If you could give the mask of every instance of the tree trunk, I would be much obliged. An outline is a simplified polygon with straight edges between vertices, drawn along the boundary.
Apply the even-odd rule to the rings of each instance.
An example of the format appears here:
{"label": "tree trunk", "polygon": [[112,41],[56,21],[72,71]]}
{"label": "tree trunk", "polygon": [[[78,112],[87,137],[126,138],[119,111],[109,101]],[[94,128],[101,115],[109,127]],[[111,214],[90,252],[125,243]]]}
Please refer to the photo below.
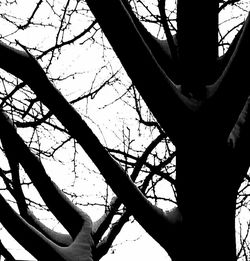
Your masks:
{"label": "tree trunk", "polygon": [[177,147],[176,184],[178,204],[183,218],[183,236],[180,241],[180,249],[177,254],[176,260],[205,260],[236,261],[235,233],[235,211],[236,197],[241,176],[239,172],[241,171],[234,156],[232,151],[227,142],[222,142],[220,138],[213,135],[211,129],[209,130],[207,125],[207,129],[202,127],[195,127],[186,135]]}

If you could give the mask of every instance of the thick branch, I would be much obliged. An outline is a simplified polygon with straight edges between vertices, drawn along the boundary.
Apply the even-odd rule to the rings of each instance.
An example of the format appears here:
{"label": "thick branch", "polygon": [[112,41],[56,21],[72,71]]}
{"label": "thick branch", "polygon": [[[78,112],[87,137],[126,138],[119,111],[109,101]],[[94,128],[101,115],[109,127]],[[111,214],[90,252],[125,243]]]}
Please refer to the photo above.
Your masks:
{"label": "thick branch", "polygon": [[[177,55],[174,49],[175,42],[173,37],[170,32],[166,34],[167,39],[165,40],[160,40],[153,36],[144,26],[136,16],[127,0],[122,0],[122,2],[131,19],[133,22],[134,26],[140,35],[144,42],[148,47],[152,53],[152,54],[159,65],[164,71],[171,79],[173,82],[178,83],[177,70],[176,66],[177,62]],[[162,24],[164,25],[168,22],[166,21],[167,22]]]}
{"label": "thick branch", "polygon": [[2,145],[7,159],[8,160],[11,172],[13,189],[12,188],[13,194],[12,192],[13,196],[17,199],[17,204],[19,211],[21,215],[23,214],[24,216],[27,212],[27,205],[25,199],[25,197],[22,190],[20,182],[19,163],[18,159],[17,159],[15,154],[12,153],[12,149],[8,146],[8,141],[4,140],[1,140]]}
{"label": "thick branch", "polygon": [[81,211],[82,222],[82,226],[80,230],[71,245],[67,246],[69,247],[60,248],[59,252],[65,259],[63,260],[72,261],[76,261],[80,260],[85,261],[93,261],[92,256],[93,241],[92,236],[92,221],[88,215],[82,212]]}
{"label": "thick branch", "polygon": [[5,249],[5,247],[1,241],[0,242],[0,259],[2,254],[2,256],[4,256],[6,261],[8,260],[9,261],[16,261],[16,260],[8,250],[6,247]]}
{"label": "thick branch", "polygon": [[[87,1],[89,6],[117,55],[134,84],[144,100],[160,124],[174,142],[176,139],[179,131],[188,117],[189,113],[184,103],[188,103],[183,96],[182,97],[176,87],[160,67],[157,60],[140,30],[141,30],[134,22],[129,10],[126,8],[122,1],[113,0],[107,1],[93,1]],[[163,112],[162,108],[162,104],[164,104],[165,108]],[[115,25],[119,23],[119,28]],[[193,105],[190,101],[189,106]]]}
{"label": "thick branch", "polygon": [[16,200],[19,211],[22,218],[23,218],[31,225],[39,231],[45,236],[49,239],[51,240],[58,245],[65,246],[69,246],[72,242],[72,238],[67,234],[57,233],[59,232],[54,231],[46,226],[41,222],[37,219],[37,218],[29,209],[21,186],[19,174],[19,163],[18,158],[15,157],[15,154],[12,153],[12,148],[8,146],[8,141],[4,140],[2,140],[2,144],[6,155],[8,159],[12,174],[12,183],[13,189],[10,191],[12,195]]}
{"label": "thick branch", "polygon": [[[8,188],[8,189],[11,194],[16,200],[19,211],[21,217],[45,236],[52,241],[58,245],[63,246],[67,246],[71,244],[72,242],[72,238],[67,234],[63,234],[55,231],[44,225],[29,209],[23,192],[22,189],[19,178],[19,173],[17,173],[12,167],[12,180],[13,180],[12,184],[13,188]],[[2,178],[5,177],[3,173]],[[18,175],[18,177],[15,176]]]}
{"label": "thick branch", "polygon": [[62,192],[50,178],[47,174],[42,164],[39,160],[29,149],[18,134],[10,121],[2,111],[0,114],[0,121],[1,125],[0,132],[0,139],[7,145],[9,150],[13,155],[14,158],[18,160],[23,167],[27,173],[47,205],[52,212],[57,218],[65,227],[74,238],[82,225],[82,221],[79,215],[79,211],[74,205]]}
{"label": "thick branch", "polygon": [[[170,240],[171,236],[166,241],[166,231],[170,234],[174,232],[165,215],[161,210],[151,204],[143,195],[133,183],[129,177],[120,166],[116,163],[91,130],[82,119],[78,113],[74,109],[66,100],[55,88],[48,79],[43,71],[36,61],[28,53],[17,51],[1,43],[0,48],[1,59],[0,60],[0,67],[20,78],[28,84],[36,94],[40,100],[44,103],[68,130],[70,135],[76,139],[92,160],[113,190],[148,233],[153,237],[164,247],[168,249],[171,244]],[[34,160],[35,169],[40,169],[39,162]],[[153,225],[148,220],[158,220]],[[24,167],[29,169],[33,172],[30,165]],[[162,230],[162,226],[167,230]],[[171,107],[171,115],[173,113]]]}
{"label": "thick branch", "polygon": [[226,139],[227,139],[237,120],[245,104],[250,92],[250,88],[248,87],[250,82],[249,73],[249,68],[248,66],[250,58],[250,53],[249,49],[250,43],[250,16],[248,16],[239,39],[236,47],[230,59],[226,68],[223,73],[219,79],[211,89],[213,89],[212,98],[208,102],[207,107],[211,114],[214,119],[215,124],[217,129],[221,129],[224,133]]}
{"label": "thick branch", "polygon": [[1,210],[0,221],[10,234],[27,250],[35,257],[39,260],[43,261],[48,260],[54,260],[63,261],[60,256],[57,252],[57,246],[47,239],[40,233],[31,226],[14,211],[0,194],[0,208]]}
{"label": "thick branch", "polygon": [[78,232],[74,240],[69,246],[65,247],[60,247],[48,239],[30,225],[15,212],[0,194],[0,208],[1,210],[0,221],[12,236],[26,249],[36,258],[41,261],[53,260],[60,261],[76,261],[80,260],[87,261],[92,261],[92,249],[93,243],[91,234],[92,230],[92,222],[88,215],[82,212],[80,213],[81,217],[81,227]]}

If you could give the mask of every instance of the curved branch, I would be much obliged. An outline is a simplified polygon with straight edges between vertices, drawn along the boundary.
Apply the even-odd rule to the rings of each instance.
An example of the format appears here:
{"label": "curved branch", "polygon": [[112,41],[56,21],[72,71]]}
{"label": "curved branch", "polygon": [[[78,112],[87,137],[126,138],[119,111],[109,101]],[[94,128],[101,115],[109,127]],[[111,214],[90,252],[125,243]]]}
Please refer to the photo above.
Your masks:
{"label": "curved branch", "polygon": [[30,150],[25,144],[21,138],[17,133],[11,122],[1,110],[0,115],[0,121],[1,125],[0,132],[0,138],[8,147],[9,152],[12,153],[13,157],[17,159],[23,167],[30,178],[33,182],[39,193],[51,211],[56,217],[65,227],[74,238],[81,227],[82,221],[81,217],[79,215],[79,211],[75,205],[67,198],[57,186],[50,178],[47,174],[42,164],[39,160]]}
{"label": "curved branch", "polygon": [[72,261],[76,261],[80,260],[85,261],[93,261],[92,256],[93,241],[92,236],[92,221],[90,217],[85,213],[81,211],[82,225],[82,226],[80,230],[71,245],[67,247],[61,247],[59,251],[58,251],[65,259],[63,260]]}
{"label": "curved branch", "polygon": [[1,209],[0,221],[10,234],[28,251],[35,257],[39,260],[43,261],[48,260],[54,260],[63,261],[62,257],[57,253],[58,247],[36,230],[17,214],[9,205],[0,194],[0,211]]}
{"label": "curved branch", "polygon": [[25,199],[21,186],[20,182],[19,163],[18,158],[17,160],[16,155],[11,152],[13,150],[8,146],[8,142],[5,140],[1,140],[1,141],[5,155],[8,161],[10,167],[12,180],[13,189],[11,190],[13,191],[12,194],[17,199],[17,205],[20,213],[25,215],[25,214],[27,211],[27,205],[25,201]]}
{"label": "curved branch", "polygon": [[0,208],[1,210],[0,221],[12,236],[26,249],[36,258],[41,261],[53,260],[60,261],[66,261],[64,260],[73,261],[83,260],[86,261],[92,261],[92,249],[93,243],[91,234],[92,230],[92,222],[88,215],[82,212],[80,213],[81,219],[81,226],[73,242],[69,246],[65,247],[61,247],[55,244],[39,232],[18,215],[9,205],[0,194]]}
{"label": "curved branch", "polygon": [[136,29],[140,35],[144,42],[148,47],[152,53],[157,62],[168,76],[172,79],[172,81],[178,84],[178,76],[176,64],[177,64],[177,56],[175,56],[175,54],[173,50],[173,45],[175,45],[173,37],[167,34],[167,40],[160,40],[152,35],[144,26],[136,16],[127,0],[122,0],[122,2],[131,19],[133,22]]}
{"label": "curved branch", "polygon": [[160,142],[165,136],[165,134],[163,133],[159,135],[150,143],[141,156],[137,161],[134,168],[132,174],[131,173],[131,178],[134,182],[135,181],[144,164],[145,164],[148,157],[152,151]]}
{"label": "curved branch", "polygon": [[234,51],[224,71],[221,76],[215,84],[210,87],[212,91],[210,100],[206,104],[208,111],[210,111],[215,123],[217,130],[220,125],[224,133],[225,139],[227,139],[237,120],[243,108],[250,93],[250,88],[248,87],[250,82],[249,73],[249,68],[248,66],[250,58],[250,53],[249,49],[250,43],[250,15],[249,15],[243,27],[242,32],[238,41]]}
{"label": "curved branch", "polygon": [[[92,239],[91,235],[92,229],[92,222],[88,215],[81,211],[72,206],[74,206],[48,177],[45,172],[41,164],[30,151],[18,135],[13,125],[7,117],[1,112],[0,117],[1,126],[0,131],[0,138],[7,148],[10,164],[14,158],[17,164],[20,161],[44,200],[51,210],[62,223],[71,233],[74,237],[73,243],[68,236],[51,230],[44,225],[30,212],[26,211],[26,218],[30,221],[31,225],[29,224],[15,213],[8,205],[2,197],[0,199],[1,208],[7,211],[11,217],[10,225],[14,227],[17,222],[18,226],[22,226],[21,231],[23,230],[27,231],[26,237],[31,237],[27,240],[19,241],[26,248],[35,256],[38,257],[38,253],[32,246],[37,243],[40,247],[42,242],[43,246],[51,249],[51,251],[45,251],[46,253],[39,254],[39,260],[49,260],[47,259],[64,260],[64,256],[68,256],[68,260],[75,260],[75,256],[80,257],[84,257],[86,261],[91,261],[92,245]],[[15,233],[6,224],[6,220],[0,217],[1,221],[6,228],[16,239],[20,240],[20,236],[19,233]],[[78,223],[77,226],[69,225],[70,221],[73,223],[77,221],[80,223],[81,227],[80,231],[73,231],[80,228]],[[59,247],[58,244],[54,244],[50,239],[68,247]],[[39,233],[35,228],[36,226],[43,234]],[[76,215],[79,220],[73,219]],[[60,206],[63,210],[59,210]],[[32,242],[34,238],[36,241]],[[24,197],[23,193],[21,196]]]}
{"label": "curved branch", "polygon": [[[70,245],[72,242],[72,238],[67,234],[57,233],[59,232],[54,231],[46,226],[41,222],[37,219],[37,218],[29,209],[21,186],[19,174],[19,164],[18,160],[15,156],[11,151],[11,149],[8,145],[8,142],[5,140],[1,140],[2,144],[10,165],[12,174],[12,181],[13,179],[12,185],[13,187],[10,191],[10,188],[8,189],[13,197],[16,199],[17,204],[21,217],[23,218],[31,225],[39,231],[49,239],[51,240],[55,243],[59,245],[66,246]],[[2,175],[2,179],[3,178],[5,174]]]}
{"label": "curved branch", "polygon": [[[166,241],[166,232],[161,229],[166,226],[166,230],[169,231],[169,235],[174,232],[163,211],[150,203],[139,190],[120,166],[114,160],[91,130],[82,119],[81,117],[60,93],[59,93],[48,79],[45,73],[33,57],[25,52],[19,51],[0,43],[0,67],[20,78],[28,84],[38,97],[51,111],[68,130],[70,135],[76,140],[89,156],[104,177],[106,181],[117,195],[148,233],[158,241],[162,246],[166,248],[170,245],[171,236]],[[23,149],[28,156],[33,159],[32,167],[27,161],[27,157],[22,159],[25,164],[25,169],[32,175],[34,169],[39,171],[41,175],[47,180],[42,167],[37,159],[30,155],[30,153],[27,149]],[[63,214],[68,212],[61,213],[61,210],[58,210],[59,216],[64,222],[70,222]],[[79,231],[79,222],[76,224],[71,222],[68,226],[78,226],[74,231]],[[50,189],[56,190],[52,182],[50,182]],[[158,220],[153,225],[147,220]],[[36,174],[33,178],[41,176]],[[171,107],[171,114],[174,115]],[[58,207],[58,205],[51,208]],[[144,219],[146,215],[148,218]]]}
{"label": "curved branch", "polygon": [[84,36],[85,35],[94,27],[97,22],[94,20],[84,31],[78,34],[78,35],[71,39],[63,42],[59,44],[57,43],[55,46],[51,47],[43,52],[38,58],[39,59],[41,58],[50,52],[52,52],[56,49],[58,49],[66,45],[72,44],[73,43],[77,40]]}
{"label": "curved branch", "polygon": [[[181,95],[176,86],[162,69],[153,51],[149,45],[144,35],[131,16],[131,12],[125,5],[126,1],[117,0],[101,1],[87,0],[87,3],[92,11],[105,34],[108,39],[126,71],[149,108],[161,126],[167,133],[174,143],[178,137],[178,133],[185,122],[190,116],[189,108],[196,108],[197,105],[188,99]],[[119,30],[115,25],[114,20],[119,24]],[[165,108],[163,113],[161,104],[164,104]]]}
{"label": "curved branch", "polygon": [[27,222],[40,232],[47,238],[59,246],[69,246],[73,241],[72,242],[72,238],[70,235],[57,232],[51,229],[44,224],[29,210],[28,210],[26,216],[22,216]]}

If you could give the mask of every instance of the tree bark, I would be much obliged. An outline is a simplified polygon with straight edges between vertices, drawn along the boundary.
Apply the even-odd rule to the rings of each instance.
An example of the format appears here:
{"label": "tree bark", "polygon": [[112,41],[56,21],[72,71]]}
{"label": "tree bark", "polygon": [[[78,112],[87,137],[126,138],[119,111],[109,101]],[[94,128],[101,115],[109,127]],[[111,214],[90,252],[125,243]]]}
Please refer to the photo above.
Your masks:
{"label": "tree bark", "polygon": [[[215,80],[218,51],[218,0],[212,0],[203,2],[201,8],[201,2],[198,0],[188,1],[182,0],[178,0],[177,7],[177,24],[178,30],[177,34],[179,55],[180,55],[181,78],[182,90],[187,94],[197,98],[201,98],[206,96],[205,85],[210,84]],[[199,28],[197,28],[197,20],[199,24]]]}
{"label": "tree bark", "polygon": [[193,126],[186,136],[177,147],[176,171],[177,175],[176,179],[177,197],[178,204],[183,218],[182,230],[183,236],[180,241],[179,249],[176,260],[217,260],[236,261],[235,233],[235,214],[236,198],[238,189],[243,177],[247,170],[247,165],[241,164],[240,159],[237,159],[232,150],[227,143],[220,140],[208,130],[201,127],[192,128],[196,125]]}

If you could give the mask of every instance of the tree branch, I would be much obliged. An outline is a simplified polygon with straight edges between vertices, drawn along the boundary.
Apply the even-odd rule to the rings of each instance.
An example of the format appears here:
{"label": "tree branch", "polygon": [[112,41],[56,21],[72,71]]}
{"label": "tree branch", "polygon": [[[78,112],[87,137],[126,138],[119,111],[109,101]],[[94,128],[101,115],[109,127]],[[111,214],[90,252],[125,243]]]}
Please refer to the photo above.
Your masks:
{"label": "tree branch", "polygon": [[[131,12],[124,3],[128,1],[115,0],[107,1],[92,1],[88,0],[87,2],[90,8],[108,39],[126,71],[149,108],[161,126],[167,133],[173,142],[177,140],[178,132],[185,123],[189,115],[189,111],[187,107],[195,109],[197,105],[180,94],[177,88],[162,69],[154,55],[153,49],[148,45],[141,28],[138,28],[130,14]],[[165,104],[165,109],[163,114],[161,104]],[[119,24],[119,30],[115,25],[114,20]]]}
{"label": "tree branch", "polygon": [[[177,63],[178,59],[177,50],[174,40],[174,39],[171,33],[170,28],[169,28],[167,19],[165,11],[165,6],[166,0],[158,0],[158,7],[160,14],[161,18],[161,22],[167,38],[167,40],[171,54],[175,63]],[[177,67],[176,68],[177,70]]]}
{"label": "tree branch", "polygon": [[39,260],[43,261],[48,260],[54,260],[63,261],[60,256],[57,252],[58,247],[36,230],[17,214],[9,205],[0,194],[0,208],[1,210],[0,221],[10,234],[28,251],[35,257]]}
{"label": "tree branch", "polygon": [[[51,240],[58,245],[65,246],[69,246],[72,242],[72,238],[67,234],[57,233],[59,232],[54,231],[46,226],[41,222],[40,222],[34,214],[28,209],[28,205],[26,204],[26,200],[20,183],[19,172],[19,164],[18,160],[12,152],[11,154],[11,149],[8,145],[8,141],[2,140],[2,144],[4,148],[4,150],[10,163],[12,174],[12,180],[13,180],[12,184],[13,188],[8,188],[8,189],[11,194],[16,200],[19,211],[22,218],[23,218],[31,225],[39,231],[49,239]],[[4,174],[1,173],[2,178],[5,178]],[[5,181],[6,187],[7,185]]]}
{"label": "tree branch", "polygon": [[94,259],[96,260],[100,260],[108,251],[112,245],[115,239],[120,232],[126,222],[128,221],[131,214],[127,211],[125,211],[119,219],[119,220],[112,225],[108,234],[97,246],[94,253]]}
{"label": "tree branch", "polygon": [[148,146],[142,154],[140,158],[137,161],[134,168],[132,174],[131,173],[131,178],[134,182],[135,181],[144,164],[146,163],[148,157],[152,151],[160,142],[165,136],[165,134],[161,134],[153,140]]}
{"label": "tree branch", "polygon": [[[174,41],[173,37],[167,34],[167,40],[161,40],[153,36],[144,26],[136,16],[127,0],[122,0],[122,2],[132,21],[136,29],[140,35],[144,42],[148,47],[152,53],[157,62],[168,76],[172,79],[172,81],[178,84],[178,75],[176,66],[177,58],[174,53],[173,48]],[[172,42],[171,40],[172,37]]]}
{"label": "tree branch", "polygon": [[92,236],[92,221],[86,213],[82,212],[80,213],[82,220],[82,226],[76,237],[75,237],[73,242],[68,247],[60,248],[59,252],[65,259],[63,260],[76,261],[80,260],[87,261],[93,261],[92,256],[93,241]]}
{"label": "tree branch", "polygon": [[22,216],[26,221],[40,232],[47,238],[59,246],[66,247],[64,246],[69,246],[73,241],[72,242],[72,238],[70,235],[57,232],[44,225],[28,208],[27,214],[26,216]]}
{"label": "tree branch", "polygon": [[80,214],[82,222],[82,225],[76,236],[73,242],[69,246],[65,247],[60,247],[48,239],[29,224],[16,213],[9,205],[0,194],[0,208],[1,210],[0,221],[12,236],[26,249],[35,257],[39,260],[42,261],[52,260],[61,261],[67,260],[72,261],[82,260],[87,261],[92,261],[92,249],[93,243],[91,234],[92,230],[92,222],[88,215],[82,212]]}
{"label": "tree branch", "polygon": [[118,199],[120,198],[114,197],[111,202],[108,211],[98,220],[93,225],[93,238],[96,245],[97,245],[106,231],[109,227],[112,220],[114,216],[118,210],[122,203],[121,200]]}
{"label": "tree branch", "polygon": [[1,259],[1,255],[5,257],[5,260],[10,261],[16,261],[16,260],[8,250],[7,248],[6,250],[6,248],[0,240],[0,257]]}
{"label": "tree branch", "polygon": [[[3,44],[0,44],[0,67],[20,78],[28,84],[38,97],[51,111],[68,130],[70,135],[77,140],[80,145],[85,151],[99,170],[113,190],[148,233],[158,241],[161,245],[167,249],[170,244],[171,236],[166,241],[166,231],[162,230],[163,225],[170,234],[174,232],[165,215],[162,210],[151,204],[138,189],[121,167],[113,159],[81,117],[60,93],[55,88],[49,80],[43,70],[31,55],[21,51],[18,51]],[[41,171],[42,176],[43,171],[38,160],[34,158],[33,167],[26,161],[25,169],[30,171],[31,176],[34,169]],[[64,223],[67,221],[65,215],[59,214],[59,217],[64,219]],[[147,220],[157,220],[153,225]],[[69,227],[77,225],[71,221]],[[78,225],[74,232],[78,231]],[[51,190],[53,186],[51,182]],[[25,154],[21,153],[23,157]],[[172,109],[171,113],[173,117]],[[29,154],[31,152],[25,152]],[[19,152],[19,157],[21,156]],[[34,156],[29,156],[29,158]],[[51,207],[55,208],[56,206]]]}
{"label": "tree branch", "polygon": [[15,154],[12,153],[12,149],[8,146],[8,141],[4,140],[1,140],[2,145],[5,153],[5,155],[9,163],[10,169],[11,170],[12,182],[13,189],[11,190],[13,191],[12,194],[15,198],[17,202],[17,204],[20,214],[25,216],[27,213],[27,207],[28,209],[25,199],[25,197],[22,190],[20,182],[19,163],[18,159]]}
{"label": "tree branch", "polygon": [[246,20],[241,34],[234,51],[224,71],[221,76],[215,84],[211,86],[211,96],[212,96],[206,105],[207,110],[210,111],[210,117],[213,117],[213,120],[218,131],[220,130],[224,133],[225,139],[227,139],[237,120],[245,104],[250,92],[250,88],[248,88],[249,82],[249,69],[247,65],[249,64],[250,56],[249,48],[250,42],[250,16],[248,16],[247,20]]}
{"label": "tree branch", "polygon": [[38,191],[49,208],[56,217],[62,223],[72,236],[74,238],[79,231],[82,224],[82,220],[79,214],[79,210],[62,192],[50,178],[47,174],[42,164],[39,160],[29,149],[25,144],[21,138],[17,133],[11,122],[3,112],[0,112],[0,121],[1,125],[0,132],[0,138],[8,147],[9,152],[12,153],[13,157],[18,160],[25,170],[34,184]]}

